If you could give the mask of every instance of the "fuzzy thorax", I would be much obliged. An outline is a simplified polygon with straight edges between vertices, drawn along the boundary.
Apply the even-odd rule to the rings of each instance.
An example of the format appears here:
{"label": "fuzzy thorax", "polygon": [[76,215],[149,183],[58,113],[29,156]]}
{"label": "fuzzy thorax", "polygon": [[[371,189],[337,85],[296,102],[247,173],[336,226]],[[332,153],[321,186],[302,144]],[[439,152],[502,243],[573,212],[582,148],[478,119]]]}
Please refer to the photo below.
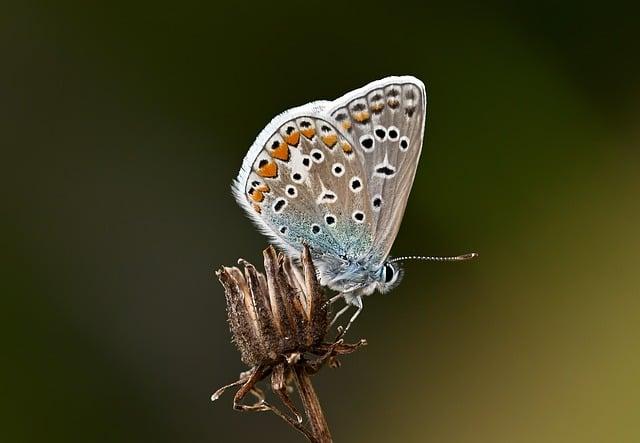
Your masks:
{"label": "fuzzy thorax", "polygon": [[371,294],[376,291],[383,293],[389,292],[399,284],[403,275],[403,271],[397,263],[392,263],[388,260],[375,267],[370,266],[371,260],[351,260],[328,256],[324,256],[314,261],[318,270],[320,284],[334,290],[344,294],[347,302],[353,304],[350,300]]}

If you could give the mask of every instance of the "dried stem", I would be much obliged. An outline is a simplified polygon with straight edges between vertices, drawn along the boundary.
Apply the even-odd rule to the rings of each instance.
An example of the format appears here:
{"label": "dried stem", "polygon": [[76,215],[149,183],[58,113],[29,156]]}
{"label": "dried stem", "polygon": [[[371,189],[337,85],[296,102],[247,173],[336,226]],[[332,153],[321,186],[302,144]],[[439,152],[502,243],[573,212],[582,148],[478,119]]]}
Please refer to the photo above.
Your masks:
{"label": "dried stem", "polygon": [[311,428],[311,432],[314,437],[314,443],[327,443],[333,441],[331,435],[327,422],[318,397],[311,381],[310,376],[305,368],[297,365],[294,369],[296,383],[299,395],[301,399]]}
{"label": "dried stem", "polygon": [[290,417],[283,413],[277,408],[265,402],[270,411],[271,411],[286,422],[295,429],[302,433],[309,441],[315,443],[321,441],[316,439],[314,435],[302,425],[302,423],[291,417]]}

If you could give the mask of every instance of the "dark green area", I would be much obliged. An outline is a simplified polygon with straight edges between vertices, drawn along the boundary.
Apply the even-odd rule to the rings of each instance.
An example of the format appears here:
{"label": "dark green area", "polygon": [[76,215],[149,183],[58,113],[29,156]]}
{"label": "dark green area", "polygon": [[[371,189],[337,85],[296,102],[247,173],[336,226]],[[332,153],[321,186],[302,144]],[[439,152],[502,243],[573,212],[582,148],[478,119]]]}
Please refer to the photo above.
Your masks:
{"label": "dark green area", "polygon": [[386,75],[413,74],[427,83],[429,106],[425,150],[394,254],[456,254],[473,250],[482,254],[478,262],[458,264],[409,263],[404,283],[389,296],[371,296],[350,336],[367,338],[370,346],[345,360],[340,371],[324,371],[316,381],[337,441],[488,442],[638,441],[640,279],[637,273],[640,171],[640,66],[637,12],[613,2],[590,6],[574,2],[486,3],[482,5],[382,3],[197,3],[57,2],[44,5],[24,2],[5,7],[0,22],[0,124],[4,159],[2,235],[3,356],[0,440],[8,442],[142,442],[299,441],[299,437],[273,416],[232,412],[230,395],[210,404],[210,392],[244,371],[226,328],[223,293],[212,271],[241,257],[257,262],[265,242],[234,202],[228,188],[256,134],[280,111],[316,99],[330,99]]}

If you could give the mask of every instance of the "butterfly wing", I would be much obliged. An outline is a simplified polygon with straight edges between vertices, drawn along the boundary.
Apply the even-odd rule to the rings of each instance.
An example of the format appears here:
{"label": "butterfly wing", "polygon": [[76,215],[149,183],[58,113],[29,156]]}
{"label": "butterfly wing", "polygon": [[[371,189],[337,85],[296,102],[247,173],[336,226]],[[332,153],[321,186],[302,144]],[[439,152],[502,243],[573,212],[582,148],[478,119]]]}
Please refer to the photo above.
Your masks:
{"label": "butterfly wing", "polygon": [[355,150],[351,141],[329,121],[329,117],[323,112],[329,102],[316,102],[309,105],[287,111],[274,119],[259,136],[245,158],[241,171],[233,186],[235,197],[259,228],[277,244],[297,256],[302,249],[302,244],[310,244],[315,255],[343,256],[352,257],[361,255],[372,248],[370,228],[363,223],[372,214],[370,210],[358,212],[353,218],[354,207],[366,207],[366,200],[363,180],[354,185],[353,177],[364,176],[362,159]]}
{"label": "butterfly wing", "polygon": [[325,254],[331,257],[380,263],[386,258],[397,235],[414,177],[422,145],[426,105],[424,85],[414,77],[390,77],[370,84],[333,102],[316,102],[287,111],[274,119],[260,134],[246,156],[240,173],[233,186],[235,197],[264,234],[293,255],[298,255],[304,243],[312,246],[316,256]]}
{"label": "butterfly wing", "polygon": [[382,78],[337,100],[324,110],[351,141],[362,164],[362,177],[367,200],[366,205],[370,215],[370,232],[372,248],[365,259],[374,261],[374,268],[387,258],[399,230],[414,179],[422,147],[426,117],[426,93],[424,85],[420,80],[410,76]]}

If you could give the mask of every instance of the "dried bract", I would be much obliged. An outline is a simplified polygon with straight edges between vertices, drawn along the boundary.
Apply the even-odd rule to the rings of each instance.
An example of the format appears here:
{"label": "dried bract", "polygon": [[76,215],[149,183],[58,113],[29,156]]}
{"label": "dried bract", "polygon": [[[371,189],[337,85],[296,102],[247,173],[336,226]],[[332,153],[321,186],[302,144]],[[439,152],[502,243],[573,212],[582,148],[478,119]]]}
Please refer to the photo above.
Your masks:
{"label": "dried bract", "polygon": [[266,276],[258,272],[253,265],[243,260],[244,272],[235,267],[224,267],[216,273],[225,289],[229,323],[233,339],[241,354],[243,362],[248,365],[269,364],[281,360],[284,355],[291,352],[306,352],[322,341],[328,329],[328,309],[315,275],[315,270],[307,248],[301,258],[302,272],[292,263],[290,258],[283,254],[278,254],[271,245],[263,252]]}

